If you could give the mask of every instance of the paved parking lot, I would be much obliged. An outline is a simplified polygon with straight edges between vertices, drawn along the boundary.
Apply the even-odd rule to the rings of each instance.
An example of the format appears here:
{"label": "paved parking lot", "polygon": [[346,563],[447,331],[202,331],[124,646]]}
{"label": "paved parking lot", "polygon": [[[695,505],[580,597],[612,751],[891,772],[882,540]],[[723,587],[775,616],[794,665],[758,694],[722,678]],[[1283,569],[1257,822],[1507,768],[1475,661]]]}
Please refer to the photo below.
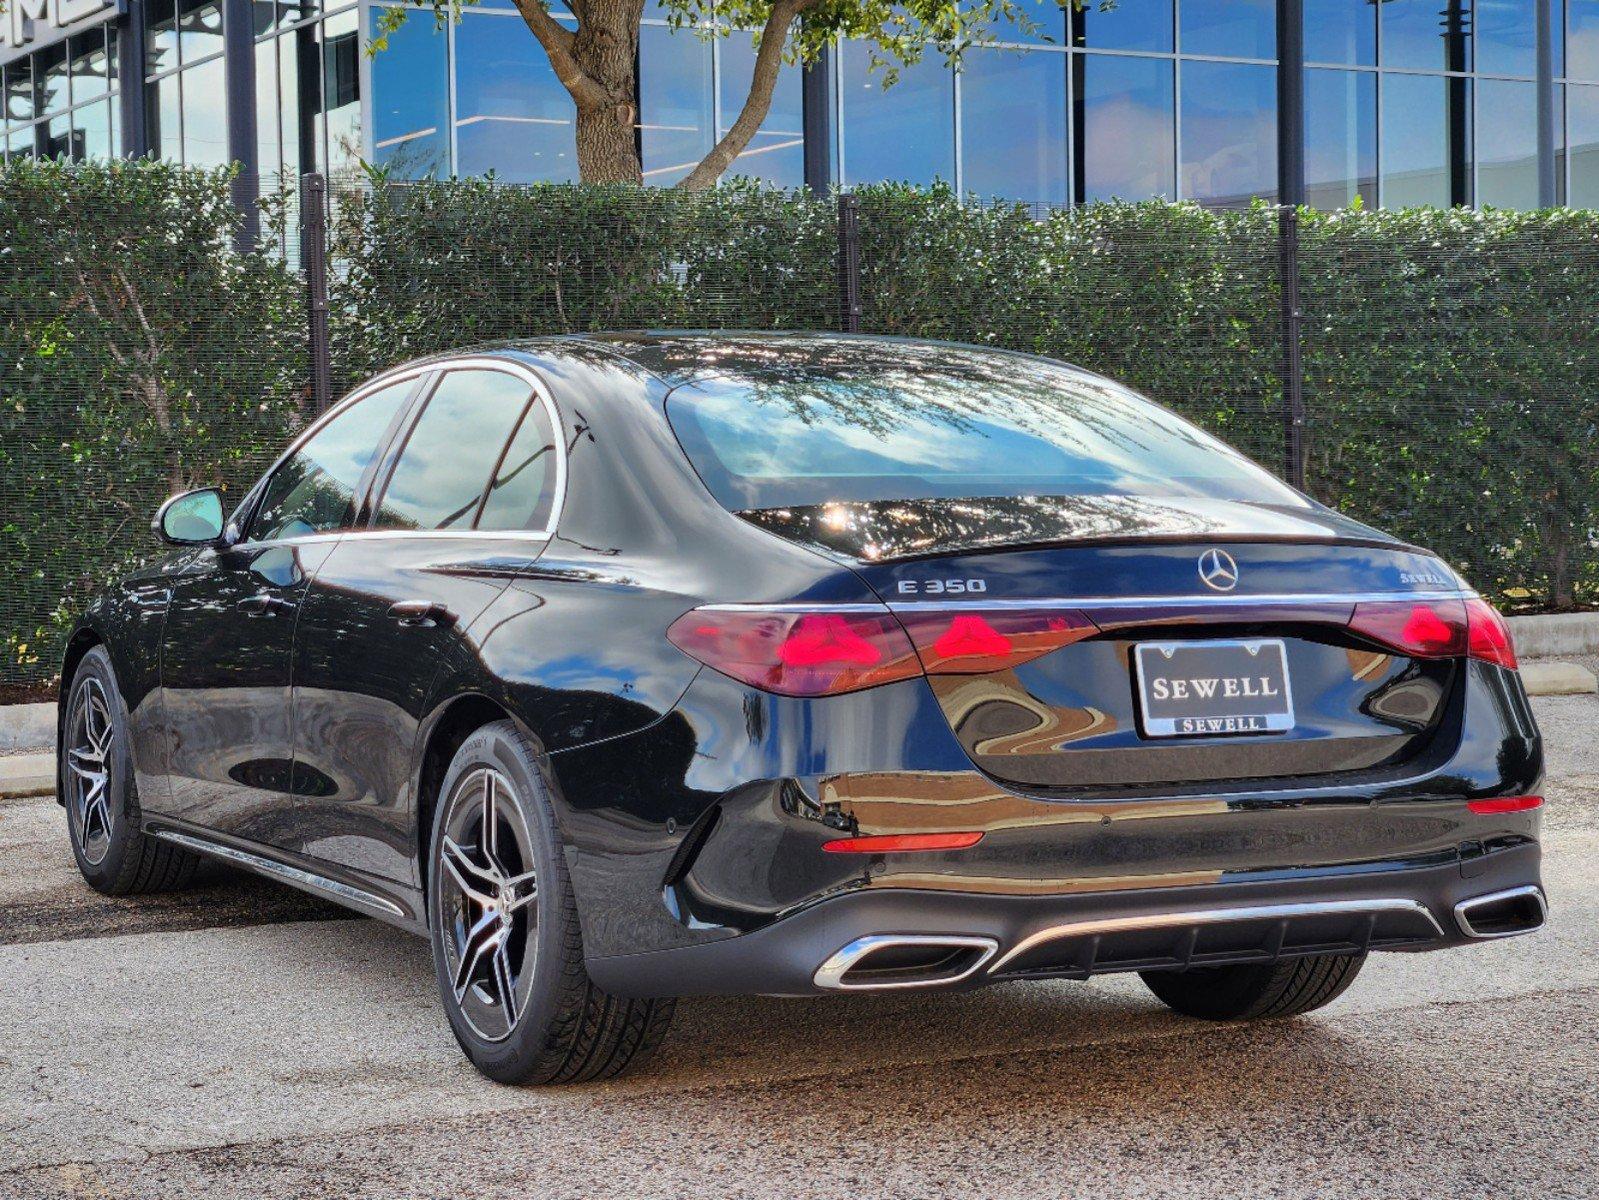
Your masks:
{"label": "paved parking lot", "polygon": [[1305,1019],[1253,1027],[1196,1025],[1168,1014],[1132,979],[1005,985],[974,994],[685,1002],[666,1050],[647,1071],[611,1084],[562,1091],[514,1090],[482,1081],[460,1057],[438,1009],[424,943],[260,881],[224,876],[188,895],[118,903],[91,894],[73,872],[60,811],[51,800],[0,802],[0,1197],[29,1197],[953,1196],[1280,1197],[1599,1197],[1599,699],[1585,696],[1537,702],[1551,746],[1546,873],[1556,918],[1543,934],[1445,955],[1378,955],[1337,1005]]}

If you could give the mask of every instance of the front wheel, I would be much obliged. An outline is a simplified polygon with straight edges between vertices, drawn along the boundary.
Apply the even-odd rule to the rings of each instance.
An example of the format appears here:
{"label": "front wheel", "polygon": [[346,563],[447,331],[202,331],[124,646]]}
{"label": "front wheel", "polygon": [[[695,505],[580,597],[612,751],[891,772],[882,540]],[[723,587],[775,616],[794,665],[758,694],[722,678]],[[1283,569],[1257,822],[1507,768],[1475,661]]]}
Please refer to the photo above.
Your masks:
{"label": "front wheel", "polygon": [[484,1075],[503,1083],[568,1083],[613,1077],[647,1057],[665,1036],[675,1004],[671,999],[625,1000],[601,992],[587,977],[574,898],[548,792],[534,750],[514,725],[507,721],[487,725],[466,738],[444,779],[430,844],[428,916],[438,987],[453,1032],[468,1058]]}
{"label": "front wheel", "polygon": [[184,887],[194,875],[199,859],[182,848],[147,837],[139,826],[137,797],[129,743],[128,716],[108,652],[97,645],[82,658],[68,691],[57,762],[59,797],[66,810],[72,851],[83,879],[103,894],[121,896],[175,890]]}
{"label": "front wheel", "polygon": [[1303,1014],[1331,1003],[1351,985],[1365,962],[1365,954],[1348,955],[1320,955],[1288,959],[1269,964],[1205,967],[1179,971],[1143,971],[1140,976],[1157,998],[1179,1013],[1203,1019],[1222,1020],[1288,1017]]}

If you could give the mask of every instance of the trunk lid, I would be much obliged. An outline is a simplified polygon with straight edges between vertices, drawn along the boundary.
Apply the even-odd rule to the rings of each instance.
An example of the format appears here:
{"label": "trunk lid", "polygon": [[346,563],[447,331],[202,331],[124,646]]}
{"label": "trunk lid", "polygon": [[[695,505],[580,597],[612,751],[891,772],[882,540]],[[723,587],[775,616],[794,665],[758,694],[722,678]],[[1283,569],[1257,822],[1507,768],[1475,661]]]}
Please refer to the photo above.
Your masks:
{"label": "trunk lid", "polygon": [[[1010,785],[1062,794],[1225,788],[1228,780],[1313,779],[1316,784],[1401,767],[1451,738],[1459,659],[1406,657],[1349,629],[1357,602],[1451,602],[1463,584],[1439,559],[1323,509],[1286,510],[1226,502],[1132,501],[1119,507],[1110,496],[1079,500],[929,501],[850,505],[750,516],[772,531],[849,558],[867,583],[906,620],[1032,611],[1081,613],[1095,623],[1097,634],[1011,668],[976,674],[934,674],[928,679],[953,730],[977,766]],[[1066,529],[1079,531],[1068,544],[1039,545]],[[1179,705],[1166,705],[1173,687],[1185,692]],[[955,552],[928,553],[933,546],[955,546]],[[1240,725],[1224,719],[1254,714]]]}

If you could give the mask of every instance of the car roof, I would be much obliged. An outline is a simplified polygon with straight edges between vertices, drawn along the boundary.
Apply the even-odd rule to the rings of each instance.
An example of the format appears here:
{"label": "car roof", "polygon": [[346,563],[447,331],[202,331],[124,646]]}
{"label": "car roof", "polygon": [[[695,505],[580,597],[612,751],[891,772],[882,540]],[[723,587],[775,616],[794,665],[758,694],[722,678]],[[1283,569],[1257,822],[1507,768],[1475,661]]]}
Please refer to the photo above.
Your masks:
{"label": "car roof", "polygon": [[803,378],[814,379],[878,376],[899,371],[961,371],[1002,358],[1027,358],[1092,379],[1093,373],[1066,364],[1008,350],[938,340],[812,331],[680,330],[625,330],[501,340],[453,352],[449,355],[509,353],[534,357],[585,348],[631,363],[675,388],[709,374],[738,376],[753,382]]}

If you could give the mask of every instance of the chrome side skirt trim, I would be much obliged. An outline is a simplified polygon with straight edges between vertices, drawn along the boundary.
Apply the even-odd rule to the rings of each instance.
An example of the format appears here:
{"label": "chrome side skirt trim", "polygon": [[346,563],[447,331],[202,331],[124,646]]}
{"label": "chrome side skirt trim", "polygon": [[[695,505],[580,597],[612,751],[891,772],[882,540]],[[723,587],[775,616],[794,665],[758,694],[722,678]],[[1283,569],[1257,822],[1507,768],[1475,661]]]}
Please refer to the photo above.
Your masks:
{"label": "chrome side skirt trim", "polygon": [[361,906],[385,916],[404,919],[408,916],[400,906],[375,893],[218,842],[166,829],[148,830],[151,835],[199,853],[229,861],[311,892],[322,894],[341,903]]}
{"label": "chrome side skirt trim", "polygon": [[[1480,940],[1492,940],[1536,932],[1547,923],[1547,902],[1541,888],[1535,885],[1525,885],[1514,888],[1466,899],[1456,904],[1453,911],[1457,925],[1466,936]],[[1539,911],[1539,919],[1537,924],[1514,930],[1484,933],[1475,929],[1468,918],[1472,910],[1491,903],[1522,898],[1529,897],[1535,900]]]}
{"label": "chrome side skirt trim", "polygon": [[[841,948],[820,966],[813,977],[817,987],[828,990],[885,990],[947,985],[971,977],[998,952],[998,941],[987,936],[879,934],[860,937]],[[872,953],[885,948],[899,946],[947,947],[953,950],[970,949],[978,952],[971,962],[958,971],[935,973],[919,978],[860,983],[851,983],[844,979],[845,974]]]}
{"label": "chrome side skirt trim", "polygon": [[1176,926],[1225,923],[1254,920],[1278,920],[1326,915],[1351,915],[1396,912],[1423,918],[1441,939],[1445,933],[1427,905],[1411,899],[1391,898],[1297,903],[1186,912],[1180,911],[1072,922],[1041,930],[1023,939],[989,967],[989,974],[997,972],[1009,962],[1038,945],[1071,937],[1100,935]]}

